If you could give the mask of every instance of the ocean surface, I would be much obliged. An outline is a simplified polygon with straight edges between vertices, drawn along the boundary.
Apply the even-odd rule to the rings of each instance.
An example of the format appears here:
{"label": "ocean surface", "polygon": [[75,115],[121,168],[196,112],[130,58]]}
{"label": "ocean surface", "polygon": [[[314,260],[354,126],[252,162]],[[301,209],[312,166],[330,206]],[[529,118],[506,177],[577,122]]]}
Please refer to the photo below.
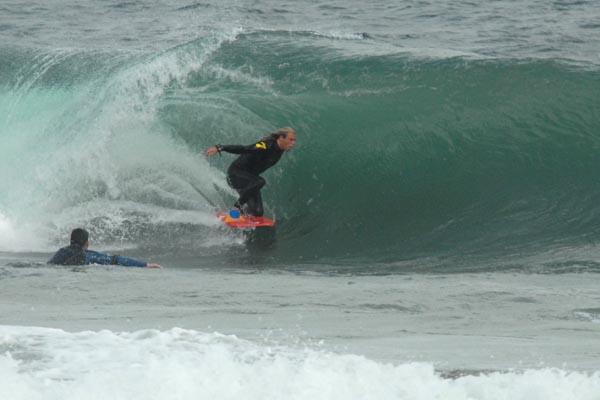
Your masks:
{"label": "ocean surface", "polygon": [[[0,400],[71,399],[363,399],[600,400],[600,2],[578,0],[414,1],[73,1],[1,1],[0,8]],[[279,220],[275,236],[234,232],[221,226],[214,213],[233,204],[236,194],[226,185],[225,172],[234,155],[206,158],[202,153],[213,144],[249,144],[282,125],[297,128],[299,145],[263,176],[269,182],[262,192],[267,213]],[[108,266],[54,267],[45,263],[76,226],[90,230],[92,249],[161,263],[161,270]]]}

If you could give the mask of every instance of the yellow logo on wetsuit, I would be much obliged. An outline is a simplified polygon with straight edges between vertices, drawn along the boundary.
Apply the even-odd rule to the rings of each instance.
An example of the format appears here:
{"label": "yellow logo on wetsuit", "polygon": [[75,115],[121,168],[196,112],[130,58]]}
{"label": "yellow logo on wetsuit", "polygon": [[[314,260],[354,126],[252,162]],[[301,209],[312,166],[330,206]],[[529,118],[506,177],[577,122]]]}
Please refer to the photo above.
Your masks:
{"label": "yellow logo on wetsuit", "polygon": [[255,147],[259,149],[261,149],[266,150],[267,148],[267,147],[266,143],[261,141],[261,142],[256,143]]}

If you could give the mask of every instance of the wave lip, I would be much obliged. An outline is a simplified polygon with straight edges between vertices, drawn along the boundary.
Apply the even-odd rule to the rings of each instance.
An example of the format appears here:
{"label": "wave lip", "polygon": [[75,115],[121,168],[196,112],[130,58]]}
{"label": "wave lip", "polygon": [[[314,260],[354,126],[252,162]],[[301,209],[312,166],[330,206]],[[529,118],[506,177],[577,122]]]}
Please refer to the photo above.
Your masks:
{"label": "wave lip", "polygon": [[[132,226],[143,213],[154,227],[176,222],[164,215],[181,213],[198,214],[202,221],[180,221],[179,226],[189,222],[204,226],[216,223],[210,205],[229,189],[218,171],[212,170],[204,158],[182,144],[160,120],[157,110],[166,93],[173,88],[184,85],[188,76],[202,67],[225,42],[234,40],[239,30],[233,29],[210,37],[193,41],[156,55],[120,54],[109,56],[95,52],[52,52],[28,50],[14,50],[7,57],[17,56],[24,61],[0,78],[9,81],[0,90],[0,111],[5,111],[6,121],[0,128],[0,136],[6,144],[1,151],[0,174],[8,190],[0,194],[0,250],[16,252],[26,250],[47,251],[51,243],[64,240],[70,230],[79,225],[85,226],[97,237],[108,236],[107,244],[124,236],[136,241],[140,229]],[[101,220],[102,227],[92,225]],[[114,222],[111,227],[102,221]]]}

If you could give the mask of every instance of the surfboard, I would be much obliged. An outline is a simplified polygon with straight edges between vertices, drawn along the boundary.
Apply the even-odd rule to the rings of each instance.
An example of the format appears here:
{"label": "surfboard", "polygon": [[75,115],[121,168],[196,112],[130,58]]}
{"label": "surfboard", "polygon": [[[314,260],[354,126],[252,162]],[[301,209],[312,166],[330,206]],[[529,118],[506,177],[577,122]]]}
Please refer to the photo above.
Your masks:
{"label": "surfboard", "polygon": [[217,217],[226,225],[232,228],[241,229],[252,229],[260,227],[275,227],[275,220],[262,216],[261,217],[245,215],[239,215],[239,212],[235,212],[238,210],[234,210],[232,211],[221,211],[217,213]]}

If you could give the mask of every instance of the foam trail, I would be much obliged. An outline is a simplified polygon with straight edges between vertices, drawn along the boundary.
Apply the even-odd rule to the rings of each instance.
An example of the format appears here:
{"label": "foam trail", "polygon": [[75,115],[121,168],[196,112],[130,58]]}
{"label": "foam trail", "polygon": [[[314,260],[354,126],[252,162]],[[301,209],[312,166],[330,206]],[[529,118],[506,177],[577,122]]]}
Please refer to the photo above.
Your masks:
{"label": "foam trail", "polygon": [[235,337],[214,333],[210,334],[176,328],[166,331],[149,330],[119,333],[108,331],[70,333],[56,329],[1,326],[0,331],[0,348],[5,349],[0,359],[0,398],[16,400],[55,399],[125,399],[136,398],[159,399],[240,399],[389,399],[434,399],[465,400],[469,399],[492,400],[500,399],[555,400],[596,400],[600,389],[600,374],[572,372],[555,369],[528,370],[521,372],[493,373],[449,379],[439,375],[430,363],[383,364],[360,356],[335,354],[323,350],[252,343]]}

